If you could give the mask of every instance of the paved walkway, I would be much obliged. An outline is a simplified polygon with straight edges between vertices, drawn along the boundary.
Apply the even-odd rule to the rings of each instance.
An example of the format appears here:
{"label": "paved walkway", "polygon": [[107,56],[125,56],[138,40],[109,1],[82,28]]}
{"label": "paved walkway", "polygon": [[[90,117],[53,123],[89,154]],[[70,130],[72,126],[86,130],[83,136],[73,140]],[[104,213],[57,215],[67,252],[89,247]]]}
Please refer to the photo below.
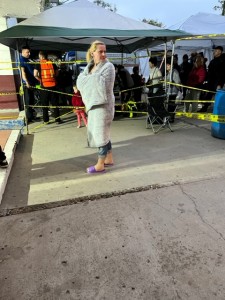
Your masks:
{"label": "paved walkway", "polygon": [[29,135],[22,135],[16,148],[13,165],[0,208],[0,240],[1,244],[0,257],[0,299],[15,299],[20,300],[37,299],[44,300],[49,299],[60,300],[75,299],[144,300],[181,299],[185,300],[214,299],[223,300],[225,293],[225,245],[225,204],[224,183],[225,171],[224,140],[216,139],[211,136],[209,123],[197,120],[178,119],[173,126],[174,132],[165,129],[156,135],[145,128],[145,120],[141,118],[114,120],[112,128],[112,136],[115,166],[108,169],[106,174],[92,176],[85,173],[85,168],[96,161],[96,150],[86,147],[86,128],[77,129],[73,114],[65,118],[65,123],[61,125],[52,124],[47,126],[35,123],[31,126]]}
{"label": "paved walkway", "polygon": [[213,138],[210,132],[210,123],[198,120],[185,121],[178,119],[173,126],[174,132],[172,133],[167,129],[154,135],[150,129],[145,129],[145,118],[116,118],[112,127],[112,137],[115,166],[107,169],[106,174],[88,175],[85,171],[87,167],[95,163],[96,159],[96,149],[87,148],[85,127],[77,129],[74,114],[64,117],[65,123],[61,125],[51,124],[47,126],[36,123],[29,127],[29,135],[23,135],[17,148],[13,172],[8,184],[1,207],[6,208],[21,207],[62,201],[112,193],[123,193],[127,190],[141,188],[153,185],[168,185],[180,182],[187,182],[215,177],[224,173],[225,158],[224,153],[224,140]]}

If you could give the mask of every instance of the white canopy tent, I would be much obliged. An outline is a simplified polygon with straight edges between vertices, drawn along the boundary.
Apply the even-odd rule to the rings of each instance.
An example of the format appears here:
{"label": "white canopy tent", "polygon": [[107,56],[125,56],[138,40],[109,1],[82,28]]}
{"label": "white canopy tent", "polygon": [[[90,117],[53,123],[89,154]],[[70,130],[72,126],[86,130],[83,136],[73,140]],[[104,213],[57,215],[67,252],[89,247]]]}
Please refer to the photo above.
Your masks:
{"label": "white canopy tent", "polygon": [[175,24],[167,28],[173,30],[177,29],[182,30],[186,30],[191,33],[195,35],[199,35],[220,34],[225,34],[225,16],[214,14],[200,12],[196,14],[191,16],[184,21]]}
{"label": "white canopy tent", "polygon": [[107,44],[107,51],[118,53],[131,53],[138,49],[142,49],[181,37],[190,36],[189,34],[176,30],[166,29],[154,26],[122,16],[94,4],[86,0],[79,0],[61,5],[47,10],[24,21],[0,33],[0,42],[5,45],[9,46],[10,48],[17,49],[26,43],[33,49],[42,50],[53,50],[66,51],[71,50],[82,51],[86,51],[91,43],[95,39],[100,39]]}
{"label": "white canopy tent", "polygon": [[199,52],[202,51],[209,61],[212,59],[212,50],[217,46],[223,46],[225,51],[225,16],[214,14],[204,13],[200,12],[195,15],[191,16],[183,22],[181,22],[169,27],[169,29],[173,29],[186,30],[195,36],[189,39],[185,39],[177,40],[175,44],[175,51],[179,50],[188,53],[195,51]]}
{"label": "white canopy tent", "polygon": [[[217,46],[223,46],[225,52],[225,16],[214,14],[204,13],[200,12],[195,15],[191,16],[184,21],[174,24],[167,29],[178,30],[183,30],[192,34],[192,36],[188,38],[182,38],[175,41],[175,51],[179,56],[180,60],[185,53],[189,54],[192,52],[202,52],[209,62],[212,58],[213,49]],[[160,51],[164,50],[164,45],[158,45],[149,49],[152,51]],[[171,42],[167,42],[167,49],[172,51],[172,46]],[[178,62],[181,63],[181,61]]]}

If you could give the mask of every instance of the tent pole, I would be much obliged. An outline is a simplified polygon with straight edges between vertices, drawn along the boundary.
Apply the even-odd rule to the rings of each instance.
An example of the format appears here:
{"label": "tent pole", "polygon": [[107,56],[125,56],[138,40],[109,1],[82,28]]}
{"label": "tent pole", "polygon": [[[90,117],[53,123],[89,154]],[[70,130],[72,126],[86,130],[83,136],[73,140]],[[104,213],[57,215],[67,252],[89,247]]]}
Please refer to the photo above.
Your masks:
{"label": "tent pole", "polygon": [[23,104],[25,115],[25,120],[26,124],[27,134],[29,134],[28,121],[26,113],[26,106],[25,102],[24,89],[22,78],[22,73],[21,69],[20,60],[19,48],[18,41],[17,42],[16,49],[17,47],[16,54],[18,62],[19,69],[20,79],[20,83],[21,87],[20,91],[22,91],[22,96],[21,94],[22,98]]}
{"label": "tent pole", "polygon": [[164,77],[164,81],[166,96],[166,100],[168,100],[167,85],[166,79],[167,75],[167,70],[166,66],[167,62],[167,41],[165,41],[165,45],[164,56],[164,71],[165,75]]}
{"label": "tent pole", "polygon": [[[175,45],[174,41],[170,41],[172,42],[172,48],[171,61],[171,65],[170,76],[169,80],[171,83],[172,79],[173,68],[174,54]],[[171,89],[171,85],[169,83],[168,95],[167,97],[169,101],[169,97]]]}

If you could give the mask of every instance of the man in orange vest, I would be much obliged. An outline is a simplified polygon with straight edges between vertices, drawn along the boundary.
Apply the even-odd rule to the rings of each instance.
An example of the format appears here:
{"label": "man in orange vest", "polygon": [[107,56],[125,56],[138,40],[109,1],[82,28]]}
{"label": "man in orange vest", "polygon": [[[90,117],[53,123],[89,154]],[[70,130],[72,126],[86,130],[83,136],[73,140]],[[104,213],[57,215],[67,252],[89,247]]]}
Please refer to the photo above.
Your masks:
{"label": "man in orange vest", "polygon": [[[53,106],[58,106],[58,94],[54,92],[56,89],[57,82],[56,79],[58,72],[56,65],[51,62],[53,61],[48,60],[47,57],[47,53],[40,51],[39,54],[40,64],[36,64],[34,71],[34,77],[40,82],[41,88],[40,96],[41,98],[41,102],[43,106],[49,106],[50,103]],[[59,108],[54,108],[54,117],[57,123],[60,124],[64,122],[60,119]],[[49,122],[48,107],[43,107],[43,119],[44,123],[48,123]]]}

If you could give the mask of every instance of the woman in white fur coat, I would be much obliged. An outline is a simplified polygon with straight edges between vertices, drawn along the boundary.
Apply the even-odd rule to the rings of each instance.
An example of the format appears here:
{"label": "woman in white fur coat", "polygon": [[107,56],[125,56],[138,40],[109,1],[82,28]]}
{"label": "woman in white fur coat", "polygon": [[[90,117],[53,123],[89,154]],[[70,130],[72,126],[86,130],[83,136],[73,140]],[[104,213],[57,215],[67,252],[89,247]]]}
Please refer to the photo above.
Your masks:
{"label": "woman in white fur coat", "polygon": [[87,128],[89,147],[99,147],[98,155],[98,159],[96,164],[87,168],[87,173],[91,174],[98,173],[105,173],[105,166],[113,166],[113,159],[111,142],[110,137],[110,127],[114,117],[115,101],[113,90],[115,78],[115,69],[113,64],[106,59],[106,45],[100,41],[94,41],[91,45],[87,52],[86,59],[88,64],[82,73],[78,76],[76,85],[82,96],[83,101],[86,107],[86,111],[88,115],[88,124]]}

